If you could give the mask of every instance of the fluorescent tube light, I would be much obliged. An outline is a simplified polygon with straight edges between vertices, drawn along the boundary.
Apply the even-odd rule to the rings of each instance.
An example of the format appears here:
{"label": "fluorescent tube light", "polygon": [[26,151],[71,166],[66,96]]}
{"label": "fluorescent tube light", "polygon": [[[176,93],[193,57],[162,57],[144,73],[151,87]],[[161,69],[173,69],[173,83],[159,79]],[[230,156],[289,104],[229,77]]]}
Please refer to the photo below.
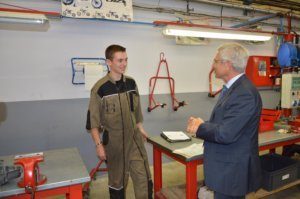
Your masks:
{"label": "fluorescent tube light", "polygon": [[48,23],[48,19],[45,15],[41,14],[32,14],[26,13],[8,12],[0,12],[0,23],[12,23],[31,24],[38,24],[42,25]]}
{"label": "fluorescent tube light", "polygon": [[256,41],[267,41],[271,39],[272,35],[264,33],[251,32],[241,31],[214,29],[205,28],[193,27],[186,27],[170,26],[166,26],[164,30],[163,29],[163,34],[171,36],[177,36],[198,37],[208,38],[223,39],[239,40]]}

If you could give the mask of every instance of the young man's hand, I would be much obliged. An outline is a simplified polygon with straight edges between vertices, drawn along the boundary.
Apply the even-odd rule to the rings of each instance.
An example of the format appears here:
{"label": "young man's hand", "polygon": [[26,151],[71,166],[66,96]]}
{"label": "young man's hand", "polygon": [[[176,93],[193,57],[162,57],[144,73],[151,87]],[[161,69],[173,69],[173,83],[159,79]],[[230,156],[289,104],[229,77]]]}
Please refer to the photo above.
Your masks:
{"label": "young man's hand", "polygon": [[148,133],[144,130],[142,123],[137,123],[137,127],[142,135],[144,141],[146,141],[148,137]]}
{"label": "young man's hand", "polygon": [[143,131],[140,131],[142,135],[144,141],[146,141],[148,137],[148,136],[147,132]]}
{"label": "young man's hand", "polygon": [[97,146],[96,147],[96,151],[97,155],[100,160],[106,160],[106,153],[103,145],[101,144]]}

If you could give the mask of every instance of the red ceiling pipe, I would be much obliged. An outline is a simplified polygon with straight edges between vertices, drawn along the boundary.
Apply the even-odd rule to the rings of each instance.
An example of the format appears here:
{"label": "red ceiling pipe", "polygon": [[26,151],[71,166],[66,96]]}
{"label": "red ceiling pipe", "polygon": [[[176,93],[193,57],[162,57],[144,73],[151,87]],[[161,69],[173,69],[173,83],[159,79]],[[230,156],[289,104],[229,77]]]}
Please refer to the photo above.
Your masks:
{"label": "red ceiling pipe", "polygon": [[287,26],[288,30],[287,28],[287,33],[284,37],[285,41],[288,42],[293,42],[295,35],[293,34],[291,34],[291,15],[290,13],[286,15],[287,19]]}
{"label": "red ceiling pipe", "polygon": [[0,8],[0,11],[11,12],[25,13],[34,14],[42,14],[50,16],[59,17],[61,17],[61,14],[57,12],[48,12],[44,11],[32,10],[16,9],[8,8]]}
{"label": "red ceiling pipe", "polygon": [[286,15],[287,19],[287,21],[288,27],[287,25],[288,29],[287,32],[290,33],[291,31],[291,14],[290,13]]}

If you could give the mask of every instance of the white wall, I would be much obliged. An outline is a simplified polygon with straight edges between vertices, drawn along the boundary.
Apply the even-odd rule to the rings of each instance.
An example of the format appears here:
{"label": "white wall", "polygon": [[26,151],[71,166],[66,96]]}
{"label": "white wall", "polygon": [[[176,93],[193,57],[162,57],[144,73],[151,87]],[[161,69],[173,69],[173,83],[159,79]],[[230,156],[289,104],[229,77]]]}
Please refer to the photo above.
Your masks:
{"label": "white wall", "polygon": [[[4,102],[80,98],[85,98],[89,96],[89,92],[85,91],[84,86],[75,86],[71,84],[72,73],[70,61],[72,57],[104,57],[104,51],[107,46],[111,44],[120,44],[126,47],[129,59],[127,75],[133,76],[136,80],[141,94],[148,94],[149,90],[148,85],[149,78],[155,75],[159,59],[159,53],[164,51],[168,61],[171,75],[176,81],[176,93],[195,92],[208,91],[208,75],[215,52],[218,46],[228,41],[222,40],[212,40],[208,46],[182,46],[176,45],[174,40],[162,36],[160,28],[147,25],[141,25],[95,20],[85,20],[67,19],[65,18],[61,20],[50,20],[50,29],[46,32],[23,31],[7,30],[0,23],[0,101]],[[272,40],[263,45],[255,46],[244,45],[249,49],[251,55],[274,55],[274,41]],[[164,14],[145,12],[147,11],[134,11],[134,18],[137,20],[146,19],[173,18]],[[157,93],[169,93],[166,82],[162,82],[158,84]],[[174,1],[174,6],[184,8],[184,4]],[[57,9],[57,1],[54,7],[51,3],[50,8]],[[34,1],[29,1],[28,7],[32,6]],[[44,8],[49,7],[49,1]],[[217,10],[212,10],[212,12],[220,12]],[[236,11],[236,15],[242,11]],[[154,4],[158,1],[151,1]],[[23,2],[23,6],[28,5]],[[17,1],[8,1],[13,2],[19,3]]]}

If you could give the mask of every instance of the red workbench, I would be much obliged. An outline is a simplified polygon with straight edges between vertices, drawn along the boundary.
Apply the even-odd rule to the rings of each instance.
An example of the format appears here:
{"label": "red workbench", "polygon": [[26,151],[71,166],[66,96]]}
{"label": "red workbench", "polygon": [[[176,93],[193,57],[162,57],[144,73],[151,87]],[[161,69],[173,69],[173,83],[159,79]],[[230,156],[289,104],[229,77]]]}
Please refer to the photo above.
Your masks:
{"label": "red workbench", "polygon": [[[47,181],[45,184],[37,186],[37,191],[35,194],[35,198],[44,198],[55,195],[64,195],[68,198],[73,199],[82,199],[82,184],[90,181],[90,177],[88,172],[85,166],[77,149],[75,148],[69,148],[67,149],[63,149],[47,151],[44,152],[44,162],[39,164],[40,172],[47,177]],[[0,198],[4,197],[10,199],[30,199],[31,195],[25,193],[25,189],[17,186],[19,179],[15,179],[4,185],[5,186],[0,186]],[[13,163],[14,156],[2,156],[0,159],[4,160],[4,164],[8,165],[12,165]]]}
{"label": "red workbench", "polygon": [[[148,142],[153,145],[153,154],[154,176],[154,188],[155,198],[158,198],[157,193],[161,191],[162,187],[162,153],[173,159],[185,165],[186,169],[186,199],[195,199],[197,192],[197,165],[203,164],[203,154],[201,153],[192,157],[185,157],[185,156],[173,153],[173,150],[189,146],[194,143],[202,143],[202,140],[196,138],[192,138],[192,141],[188,142],[170,143],[165,140],[161,136],[156,136],[148,138]],[[281,134],[275,131],[272,131],[259,134],[259,147],[260,151],[267,150],[274,151],[276,147],[279,147],[295,143],[300,142],[300,134]]]}

